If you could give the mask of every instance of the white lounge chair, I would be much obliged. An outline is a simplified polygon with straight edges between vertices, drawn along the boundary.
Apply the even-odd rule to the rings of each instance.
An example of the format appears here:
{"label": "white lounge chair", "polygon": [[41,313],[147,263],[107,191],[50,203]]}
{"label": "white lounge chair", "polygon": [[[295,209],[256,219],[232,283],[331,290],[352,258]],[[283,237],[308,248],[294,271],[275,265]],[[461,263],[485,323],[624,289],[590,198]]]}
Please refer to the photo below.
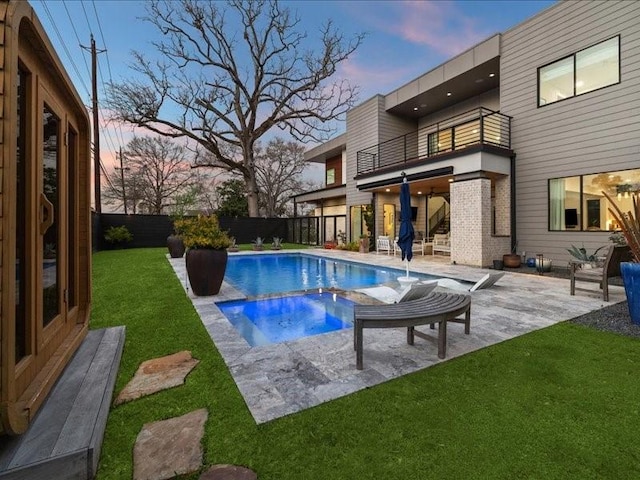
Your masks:
{"label": "white lounge chair", "polygon": [[435,234],[433,238],[432,247],[432,255],[436,255],[436,251],[445,254],[451,254],[450,234],[448,233],[446,234]]}
{"label": "white lounge chair", "polygon": [[426,296],[434,290],[438,285],[437,281],[433,280],[419,283],[415,283],[401,291],[400,292],[388,286],[382,286],[359,289],[357,291],[368,295],[387,304],[398,303],[414,300]]}
{"label": "white lounge chair", "polygon": [[376,245],[376,252],[378,253],[381,251],[386,251],[388,255],[389,254],[391,253],[392,249],[390,242],[390,240],[388,236],[380,236],[377,238]]}
{"label": "white lounge chair", "polygon": [[477,290],[491,287],[503,276],[505,272],[497,272],[493,273],[488,273],[472,286],[470,288],[466,285],[456,280],[447,278],[437,280],[438,286],[454,290],[473,292]]}

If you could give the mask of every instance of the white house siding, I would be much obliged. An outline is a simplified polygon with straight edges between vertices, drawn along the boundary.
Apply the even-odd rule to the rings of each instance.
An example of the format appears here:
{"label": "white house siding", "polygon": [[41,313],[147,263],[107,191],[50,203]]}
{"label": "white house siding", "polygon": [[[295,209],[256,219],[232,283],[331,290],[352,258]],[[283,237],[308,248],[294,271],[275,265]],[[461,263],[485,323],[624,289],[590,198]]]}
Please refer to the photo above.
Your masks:
{"label": "white house siding", "polygon": [[[346,126],[347,136],[347,152],[346,171],[347,189],[346,193],[347,211],[349,216],[351,206],[358,205],[370,204],[373,195],[368,192],[362,192],[357,189],[356,184],[353,180],[357,173],[357,152],[376,145],[380,143],[416,130],[416,122],[408,121],[390,115],[385,110],[384,96],[377,95],[347,112]],[[348,235],[351,239],[350,222],[348,218]]]}
{"label": "white house siding", "polygon": [[[608,242],[608,232],[550,232],[548,228],[548,180],[552,178],[627,169],[640,167],[640,1],[568,1],[557,4],[503,34],[501,62],[501,112],[512,116],[512,145],[516,153],[516,211],[518,250],[543,254],[561,265],[570,258],[565,249],[572,244],[585,245],[589,250]],[[542,107],[537,108],[537,68],[619,34],[621,35],[621,83]]]}

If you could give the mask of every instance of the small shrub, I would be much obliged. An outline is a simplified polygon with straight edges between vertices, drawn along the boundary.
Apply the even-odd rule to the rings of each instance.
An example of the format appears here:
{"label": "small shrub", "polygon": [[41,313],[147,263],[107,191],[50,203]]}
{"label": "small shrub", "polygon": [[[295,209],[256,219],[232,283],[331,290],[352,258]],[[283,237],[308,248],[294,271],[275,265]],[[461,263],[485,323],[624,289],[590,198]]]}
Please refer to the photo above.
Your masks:
{"label": "small shrub", "polygon": [[105,233],[104,237],[106,241],[112,244],[119,244],[129,242],[133,239],[133,235],[129,231],[126,226],[122,225],[120,226],[112,226],[107,229]]}

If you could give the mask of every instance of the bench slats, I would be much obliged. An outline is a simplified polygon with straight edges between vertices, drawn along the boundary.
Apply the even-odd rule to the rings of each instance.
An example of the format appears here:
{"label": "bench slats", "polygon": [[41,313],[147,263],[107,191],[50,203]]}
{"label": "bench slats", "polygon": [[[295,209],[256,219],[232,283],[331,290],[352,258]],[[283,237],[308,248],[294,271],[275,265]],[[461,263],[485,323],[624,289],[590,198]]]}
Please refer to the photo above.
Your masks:
{"label": "bench slats", "polygon": [[[356,369],[363,369],[363,328],[382,328],[407,327],[407,343],[413,345],[414,335],[429,340],[433,338],[414,330],[415,326],[438,323],[438,356],[443,359],[446,355],[446,322],[451,321],[465,323],[465,333],[469,335],[471,297],[467,295],[438,292],[434,292],[427,296],[416,300],[387,305],[355,305],[354,310],[354,348],[356,352]],[[464,320],[455,318],[464,313]]]}

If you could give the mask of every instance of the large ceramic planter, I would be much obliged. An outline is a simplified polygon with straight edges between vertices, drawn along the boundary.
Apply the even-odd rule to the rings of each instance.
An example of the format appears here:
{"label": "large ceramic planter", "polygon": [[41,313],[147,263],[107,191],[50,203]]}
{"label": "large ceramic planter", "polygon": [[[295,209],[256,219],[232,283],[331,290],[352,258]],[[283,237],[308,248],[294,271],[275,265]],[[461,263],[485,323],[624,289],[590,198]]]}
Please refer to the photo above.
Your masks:
{"label": "large ceramic planter", "polygon": [[369,238],[367,237],[365,238],[360,238],[359,241],[359,252],[362,253],[368,253],[369,251]]}
{"label": "large ceramic planter", "polygon": [[184,255],[185,251],[185,247],[183,241],[181,237],[176,235],[170,235],[167,239],[167,245],[171,258],[180,258]]}
{"label": "large ceramic planter", "polygon": [[196,296],[209,296],[218,294],[220,290],[225,273],[228,255],[226,250],[200,249],[189,249],[186,254],[186,267],[192,290]]}
{"label": "large ceramic planter", "polygon": [[503,259],[504,267],[511,268],[519,268],[521,265],[521,259],[520,255],[516,254],[505,254],[504,256],[503,254]]}
{"label": "large ceramic planter", "polygon": [[623,279],[628,305],[628,307],[632,323],[640,325],[640,263],[622,262],[620,265],[621,275]]}

